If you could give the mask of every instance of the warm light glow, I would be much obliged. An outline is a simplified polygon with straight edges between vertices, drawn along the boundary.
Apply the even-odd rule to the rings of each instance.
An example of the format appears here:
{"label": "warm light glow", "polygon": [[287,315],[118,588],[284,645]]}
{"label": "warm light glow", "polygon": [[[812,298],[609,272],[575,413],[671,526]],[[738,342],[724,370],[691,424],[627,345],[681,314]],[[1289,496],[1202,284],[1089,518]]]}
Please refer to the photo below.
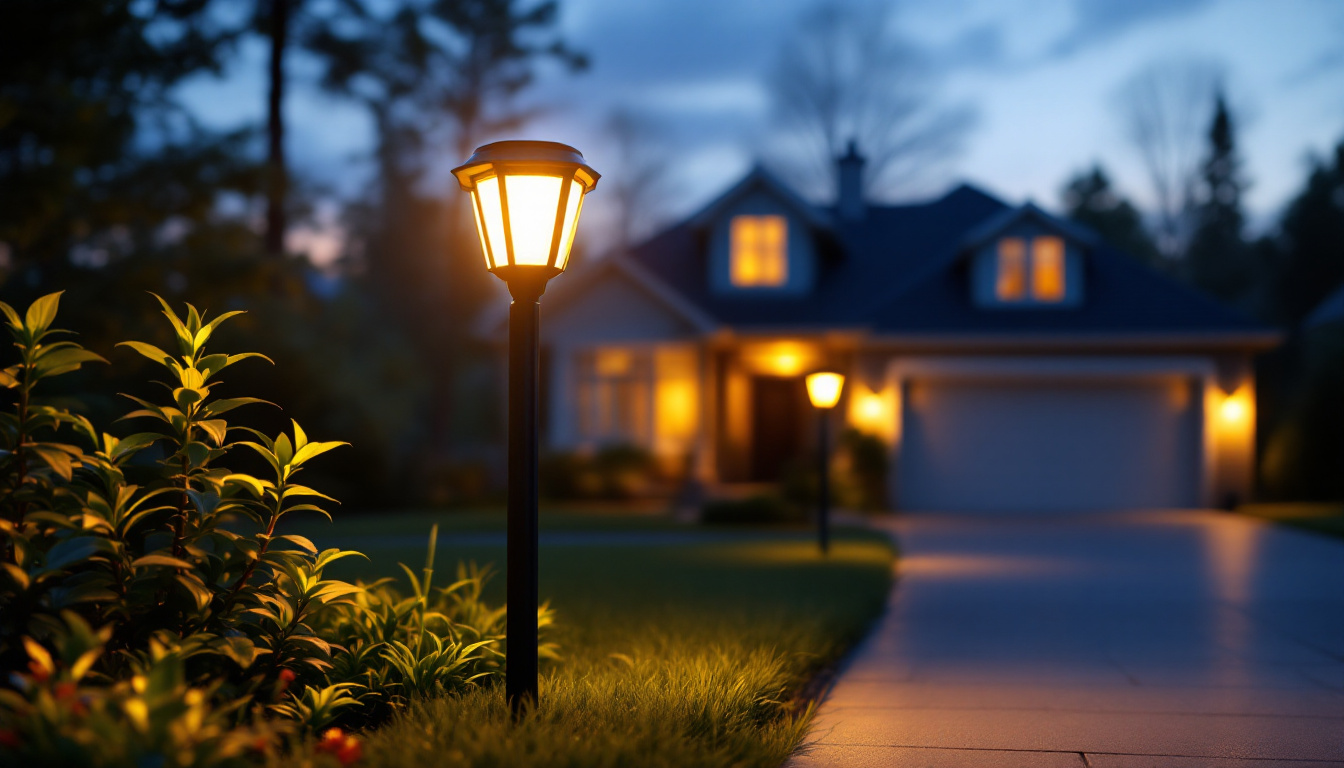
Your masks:
{"label": "warm light glow", "polygon": [[603,348],[596,351],[594,361],[595,373],[599,376],[608,377],[628,375],[632,366],[632,356],[629,350],[614,348]]}
{"label": "warm light glow", "polygon": [[883,418],[886,410],[882,397],[876,393],[868,392],[859,398],[856,408],[857,414],[863,422],[871,424],[876,422]]}
{"label": "warm light glow", "polygon": [[996,284],[996,296],[1000,301],[1016,301],[1023,297],[1025,289],[1025,242],[1020,238],[1009,237],[999,240]]}
{"label": "warm light glow", "polygon": [[584,195],[593,190],[600,176],[585,163],[580,152],[566,145],[541,141],[502,141],[479,147],[466,163],[452,170],[462,189],[472,195],[473,212],[487,268],[508,282],[523,274],[545,281],[565,270],[574,241]]}
{"label": "warm light glow", "polygon": [[833,372],[816,372],[808,375],[805,380],[809,397],[814,407],[825,409],[833,408],[839,400],[844,381],[844,375]]}
{"label": "warm light glow", "polygon": [[879,390],[874,390],[864,385],[856,383],[851,385],[848,401],[848,421],[851,426],[866,434],[877,436],[889,445],[894,445],[899,432],[899,417],[896,399],[896,387],[889,386]]}
{"label": "warm light glow", "polygon": [[1246,403],[1240,398],[1234,395],[1225,398],[1219,410],[1220,415],[1224,422],[1231,423],[1238,423],[1242,421],[1247,417],[1248,411]]}
{"label": "warm light glow", "polygon": [[769,287],[783,285],[787,279],[787,225],[785,217],[776,215],[756,216],[741,216],[733,217],[730,226],[730,278],[733,285],[739,287]]}
{"label": "warm light glow", "polygon": [[1045,302],[1058,302],[1064,298],[1065,288],[1065,252],[1063,239],[1052,236],[1035,237],[1032,242],[1032,295],[1035,300]]}
{"label": "warm light glow", "polygon": [[743,362],[752,373],[785,377],[798,376],[806,370],[821,364],[819,352],[814,345],[795,341],[777,341],[779,342],[753,343],[744,346],[742,353]]}
{"label": "warm light glow", "polygon": [[655,452],[676,460],[689,449],[689,441],[696,435],[698,424],[698,396],[699,372],[697,352],[693,347],[674,345],[663,345],[655,350]]}

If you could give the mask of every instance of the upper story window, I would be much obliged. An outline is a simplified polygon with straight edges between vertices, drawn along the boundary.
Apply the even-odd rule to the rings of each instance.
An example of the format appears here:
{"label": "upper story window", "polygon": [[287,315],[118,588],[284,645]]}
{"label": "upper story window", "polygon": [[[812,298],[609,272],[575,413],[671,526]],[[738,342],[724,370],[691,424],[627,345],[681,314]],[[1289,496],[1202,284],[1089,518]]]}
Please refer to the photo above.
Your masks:
{"label": "upper story window", "polygon": [[734,287],[771,287],[783,285],[788,277],[787,226],[785,217],[778,215],[740,215],[732,218],[730,232],[730,280]]}
{"label": "upper story window", "polygon": [[1016,237],[1005,237],[999,241],[997,255],[997,272],[995,280],[995,295],[998,300],[1006,302],[1019,302],[1029,297],[1032,301],[1044,303],[1058,303],[1065,299],[1065,249],[1063,240],[1055,236],[1039,236],[1030,239],[1030,263],[1027,258],[1027,239]]}
{"label": "upper story window", "polygon": [[1051,236],[1043,236],[1032,239],[1032,299],[1042,302],[1058,302],[1063,300],[1065,292],[1065,271],[1064,244],[1062,238]]}
{"label": "upper story window", "polygon": [[998,299],[1002,301],[1016,301],[1022,299],[1025,291],[1025,244],[1023,239],[1014,237],[1000,239],[998,250],[998,263],[995,292]]}

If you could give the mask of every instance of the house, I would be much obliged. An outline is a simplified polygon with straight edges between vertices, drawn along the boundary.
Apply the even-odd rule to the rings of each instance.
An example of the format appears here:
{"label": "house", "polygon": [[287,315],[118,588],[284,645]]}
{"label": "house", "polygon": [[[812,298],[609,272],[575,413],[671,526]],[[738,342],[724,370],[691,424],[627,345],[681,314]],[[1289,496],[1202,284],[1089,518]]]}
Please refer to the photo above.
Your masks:
{"label": "house", "polygon": [[668,468],[712,485],[775,481],[788,463],[814,449],[815,424],[801,376],[824,366],[848,374],[843,398],[831,418],[883,439],[891,455],[890,499],[895,508],[1015,512],[1208,506],[1247,496],[1251,489],[1255,430],[1253,355],[1276,344],[1276,334],[1107,246],[1092,232],[1028,204],[1013,206],[967,184],[926,203],[889,206],[869,205],[861,195],[863,161],[853,150],[839,161],[840,189],[834,207],[813,206],[764,169],[756,168],[702,210],[623,254],[613,255],[555,281],[543,300],[543,445],[550,450],[587,450],[614,442],[645,446]]}

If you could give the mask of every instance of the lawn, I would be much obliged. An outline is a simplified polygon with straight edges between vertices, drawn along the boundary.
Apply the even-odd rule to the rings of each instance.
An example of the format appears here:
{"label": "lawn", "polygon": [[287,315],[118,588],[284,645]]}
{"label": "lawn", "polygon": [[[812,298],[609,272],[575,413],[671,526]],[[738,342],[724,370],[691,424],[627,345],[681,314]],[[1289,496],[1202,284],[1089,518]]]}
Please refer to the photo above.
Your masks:
{"label": "lawn", "polygon": [[[511,722],[499,688],[422,702],[367,737],[364,762],[372,766],[779,766],[805,735],[811,714],[804,689],[857,639],[881,610],[891,581],[893,551],[883,535],[859,529],[838,530],[829,558],[818,555],[810,530],[694,528],[647,517],[542,513],[541,594],[557,610],[557,625],[547,637],[559,643],[563,660],[544,666],[540,709],[519,723]],[[504,564],[502,513],[419,513],[363,519],[353,516],[303,532],[324,546],[334,542],[367,552],[370,562],[343,561],[345,577],[391,574],[398,560],[418,568],[425,550],[410,531],[440,523],[439,572],[460,560]],[[502,602],[503,578],[497,578],[489,595]]]}
{"label": "lawn", "polygon": [[1243,505],[1238,508],[1238,512],[1279,523],[1338,537],[1344,538],[1344,503],[1265,503]]}

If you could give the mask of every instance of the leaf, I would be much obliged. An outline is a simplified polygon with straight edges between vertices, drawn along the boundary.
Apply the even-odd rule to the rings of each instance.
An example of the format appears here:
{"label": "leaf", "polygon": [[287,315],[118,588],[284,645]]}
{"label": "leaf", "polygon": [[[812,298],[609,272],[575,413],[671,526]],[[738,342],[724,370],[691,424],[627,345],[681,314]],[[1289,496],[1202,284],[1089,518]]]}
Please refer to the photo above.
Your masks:
{"label": "leaf", "polygon": [[251,491],[256,498],[260,499],[264,496],[267,485],[260,480],[250,475],[238,473],[226,475],[223,480],[226,485],[231,484],[238,485]]}
{"label": "leaf", "polygon": [[27,310],[24,325],[33,336],[35,340],[45,332],[55,318],[58,309],[59,301],[63,291],[46,295],[34,301]]}
{"label": "leaf", "polygon": [[203,390],[190,387],[180,387],[172,391],[172,397],[179,407],[185,411],[189,408],[189,406],[204,400],[209,393]]}
{"label": "leaf", "polygon": [[118,347],[124,346],[130,348],[145,357],[153,361],[176,370],[178,366],[172,356],[163,350],[151,344],[135,341],[124,341],[117,344]]}
{"label": "leaf", "polygon": [[76,563],[87,560],[100,553],[112,551],[114,545],[105,538],[90,536],[79,536],[63,540],[54,545],[46,554],[45,569],[49,571],[59,570]]}
{"label": "leaf", "polygon": [[12,366],[0,371],[0,386],[10,389],[19,386],[19,381],[15,375],[19,371],[19,366]]}
{"label": "leaf", "polygon": [[302,450],[308,442],[307,436],[297,421],[298,420],[291,419],[292,424],[295,437],[294,444],[296,451]]}
{"label": "leaf", "polygon": [[296,485],[288,485],[284,487],[283,498],[302,497],[317,497],[339,504],[339,501],[331,497],[306,486]]}
{"label": "leaf", "polygon": [[191,467],[201,467],[207,462],[210,456],[211,449],[203,443],[194,441],[189,443],[185,447],[184,452]]}
{"label": "leaf", "polygon": [[155,554],[149,554],[136,559],[131,564],[132,568],[136,568],[152,566],[158,566],[189,569],[193,567],[191,563],[181,559],[167,555]]}
{"label": "leaf", "polygon": [[17,312],[8,304],[4,302],[0,302],[0,312],[4,312],[3,313],[13,329],[18,330],[22,328],[23,324]]}
{"label": "leaf", "polygon": [[77,370],[84,362],[107,362],[104,358],[90,351],[77,347],[64,347],[39,355],[33,369],[41,376],[54,376]]}
{"label": "leaf", "polygon": [[160,296],[151,292],[152,296],[161,304],[165,317],[169,320],[175,330],[182,354],[189,355],[193,352],[191,345],[192,335],[173,311],[168,303]]}
{"label": "leaf", "polygon": [[318,442],[308,443],[300,448],[290,463],[295,467],[299,466],[308,460],[338,447],[348,446],[349,443],[337,441],[331,442]]}
{"label": "leaf", "polygon": [[49,674],[55,671],[55,665],[51,655],[44,647],[31,638],[23,636],[22,641],[27,652],[32,661]]}
{"label": "leaf", "polygon": [[203,326],[196,334],[193,340],[193,347],[198,350],[205,345],[215,329],[222,323],[230,318],[245,313],[240,310],[235,310],[223,314]]}
{"label": "leaf", "polygon": [[235,408],[249,404],[265,404],[274,406],[275,404],[268,401],[253,397],[241,397],[215,400],[202,407],[200,412],[203,417],[208,418],[220,415]]}
{"label": "leaf", "polygon": [[65,480],[69,482],[72,478],[74,465],[70,455],[64,451],[53,448],[46,444],[34,444],[26,446],[27,450],[34,454]]}
{"label": "leaf", "polygon": [[276,537],[280,539],[296,545],[301,549],[315,555],[318,551],[312,541],[303,536],[295,534],[287,534]]}
{"label": "leaf", "polygon": [[125,438],[116,441],[108,455],[115,460],[128,456],[165,437],[157,433],[143,432],[133,434]]}
{"label": "leaf", "polygon": [[199,421],[195,424],[206,432],[214,442],[216,446],[221,446],[226,438],[227,430],[227,422],[222,419]]}
{"label": "leaf", "polygon": [[281,434],[275,441],[275,456],[281,466],[286,466],[290,464],[294,456],[293,448],[288,436]]}

